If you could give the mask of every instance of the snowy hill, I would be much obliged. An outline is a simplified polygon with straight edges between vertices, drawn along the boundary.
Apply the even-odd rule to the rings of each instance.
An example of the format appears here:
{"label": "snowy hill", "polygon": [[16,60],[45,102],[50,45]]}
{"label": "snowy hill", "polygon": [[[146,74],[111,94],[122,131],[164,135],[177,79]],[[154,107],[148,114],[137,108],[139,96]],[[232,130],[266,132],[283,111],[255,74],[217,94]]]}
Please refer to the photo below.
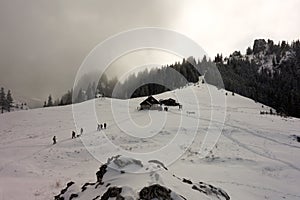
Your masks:
{"label": "snowy hill", "polygon": [[13,96],[15,103],[16,104],[17,104],[21,105],[22,103],[25,104],[26,102],[28,109],[38,108],[42,107],[43,103],[40,99],[36,98],[31,98],[25,97],[25,96],[18,93],[14,93]]}
{"label": "snowy hill", "polygon": [[[140,191],[158,191],[170,196],[174,199],[226,199],[226,194],[232,199],[300,199],[298,187],[300,183],[300,162],[298,158],[300,146],[294,136],[299,136],[300,120],[295,118],[283,118],[273,115],[259,115],[260,111],[270,111],[268,107],[236,94],[232,97],[231,93],[206,84],[195,84],[184,88],[154,96],[158,99],[173,97],[183,105],[182,111],[175,107],[170,107],[168,112],[160,111],[137,111],[137,107],[144,98],[139,98],[128,100],[98,99],[74,105],[74,113],[71,106],[45,108],[0,115],[0,198],[5,199],[53,199],[72,180],[62,196],[69,198],[71,194],[78,197],[72,199],[114,199],[109,194],[135,199],[142,194],[146,195],[150,193]],[[96,189],[97,181],[95,175],[99,167],[108,165],[100,184]],[[71,140],[71,131],[75,129],[78,133],[80,127],[84,128],[83,136]],[[109,127],[105,130],[96,132],[97,120],[101,123],[106,122]],[[51,145],[54,134],[57,138],[57,144]],[[96,109],[94,115],[90,115],[91,106]],[[86,183],[92,183],[85,185],[84,192],[81,187]],[[216,137],[220,130],[222,133],[220,137]]]}

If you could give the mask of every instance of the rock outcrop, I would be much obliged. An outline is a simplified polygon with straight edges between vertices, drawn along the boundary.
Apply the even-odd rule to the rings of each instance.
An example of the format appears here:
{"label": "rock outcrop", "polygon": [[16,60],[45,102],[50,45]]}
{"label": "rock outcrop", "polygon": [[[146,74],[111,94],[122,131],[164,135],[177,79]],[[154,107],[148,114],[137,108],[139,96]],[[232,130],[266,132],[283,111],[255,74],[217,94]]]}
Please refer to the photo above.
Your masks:
{"label": "rock outcrop", "polygon": [[79,200],[108,200],[112,198],[119,200],[171,200],[204,199],[208,198],[213,199],[229,200],[230,196],[222,189],[203,182],[195,182],[187,178],[182,178],[172,173],[166,168],[162,162],[155,160],[151,160],[146,163],[142,163],[141,161],[120,156],[115,156],[107,160],[107,163],[102,165],[96,173],[96,181],[92,183],[85,183],[80,189],[75,186],[74,182],[69,182],[65,188],[59,194],[54,197],[55,200],[70,200],[74,199]]}

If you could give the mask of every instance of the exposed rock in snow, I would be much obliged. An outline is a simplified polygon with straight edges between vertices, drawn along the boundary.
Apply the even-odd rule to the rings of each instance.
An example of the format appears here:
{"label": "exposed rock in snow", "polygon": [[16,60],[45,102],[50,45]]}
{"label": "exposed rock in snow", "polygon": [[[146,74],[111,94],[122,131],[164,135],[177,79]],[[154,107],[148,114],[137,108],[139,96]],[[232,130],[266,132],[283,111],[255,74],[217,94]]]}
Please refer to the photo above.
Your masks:
{"label": "exposed rock in snow", "polygon": [[267,48],[267,42],[263,39],[256,39],[254,42],[253,49],[253,53],[256,54],[262,52],[264,52]]}
{"label": "exposed rock in snow", "polygon": [[142,199],[158,199],[171,200],[171,190],[162,186],[158,184],[156,184],[146,187],[144,187],[139,193],[139,198]]}
{"label": "exposed rock in snow", "polygon": [[[228,194],[223,189],[201,182],[194,182],[185,178],[181,178],[173,174],[167,170],[163,163],[154,160],[150,161],[145,165],[140,161],[120,156],[113,156],[107,163],[102,165],[97,173],[97,181],[94,183],[86,183],[81,187],[81,191],[79,190],[75,191],[74,182],[69,182],[66,188],[62,190],[59,194],[55,196],[55,200],[70,200],[74,198],[87,200],[89,199],[93,200],[97,199],[106,200],[113,198],[120,200],[126,199],[155,200],[173,200],[188,199],[186,195],[192,196],[192,199],[200,199],[206,196],[212,199],[220,199],[229,200],[230,198]],[[145,167],[149,169],[162,169],[156,172],[150,171],[149,173],[137,174],[123,172],[125,169],[134,168],[146,168]],[[181,187],[185,187],[187,189],[180,191],[176,190]],[[124,173],[119,173],[118,170],[120,170]],[[151,168],[150,165],[155,165],[155,166]],[[156,178],[152,179],[154,175]]]}
{"label": "exposed rock in snow", "polygon": [[108,163],[109,167],[119,169],[125,170],[129,168],[133,169],[132,168],[132,167],[136,168],[143,167],[143,165],[141,161],[134,159],[121,157],[119,154],[118,156],[112,157],[112,158],[108,160]]}
{"label": "exposed rock in snow", "polygon": [[73,181],[72,181],[68,183],[67,184],[66,188],[62,189],[59,195],[57,195],[53,198],[56,200],[61,200],[68,199],[70,200],[76,197],[78,197],[78,195],[74,193],[76,190],[77,192],[77,190],[76,186],[75,186]]}
{"label": "exposed rock in snow", "polygon": [[[274,74],[274,70],[280,65],[290,59],[295,58],[296,54],[293,50],[289,49],[284,50],[280,53],[279,54],[279,61],[276,54],[272,48],[273,44],[275,43],[271,40],[257,39],[254,42],[253,49],[252,53],[247,55],[241,55],[240,52],[236,51],[230,55],[230,59],[234,58],[244,60],[248,60],[255,63],[259,66],[258,71],[260,74],[262,69],[267,70],[271,73],[272,76]],[[279,72],[280,74],[280,69]]]}

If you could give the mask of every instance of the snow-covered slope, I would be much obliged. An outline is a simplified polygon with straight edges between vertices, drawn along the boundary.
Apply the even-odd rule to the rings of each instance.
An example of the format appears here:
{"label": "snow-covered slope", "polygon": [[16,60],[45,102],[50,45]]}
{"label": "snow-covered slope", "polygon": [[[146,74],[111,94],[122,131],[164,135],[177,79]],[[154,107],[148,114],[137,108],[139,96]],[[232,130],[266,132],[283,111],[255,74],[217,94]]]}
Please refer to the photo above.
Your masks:
{"label": "snow-covered slope", "polygon": [[[0,199],[52,199],[61,192],[68,182],[75,181],[66,191],[78,194],[78,199],[88,199],[99,195],[98,200],[108,189],[105,184],[95,189],[95,185],[88,185],[83,193],[80,187],[88,182],[92,183],[96,182],[95,174],[101,165],[105,164],[112,156],[123,155],[122,159],[132,160],[137,158],[143,166],[135,165],[125,169],[119,169],[115,166],[111,166],[113,161],[107,164],[112,167],[103,178],[103,182],[123,188],[122,195],[136,197],[143,188],[156,184],[172,190],[172,196],[180,199],[180,195],[188,199],[203,199],[224,198],[219,195],[201,193],[190,187],[207,188],[212,187],[225,192],[233,199],[300,199],[300,193],[298,189],[300,182],[300,163],[299,159],[300,145],[293,135],[300,135],[300,120],[293,118],[283,118],[273,115],[259,115],[260,111],[269,111],[270,108],[238,95],[225,95],[226,91],[204,84],[199,84],[154,96],[158,99],[171,97],[178,99],[183,106],[182,111],[177,108],[169,108],[169,112],[151,111],[137,111],[136,107],[144,98],[132,99],[128,101],[123,100],[101,99],[86,102],[76,105],[74,114],[71,106],[37,109],[0,115]],[[107,129],[99,132],[95,131],[97,125],[88,114],[89,105],[95,105],[96,115],[100,123],[105,122],[109,125]],[[212,135],[217,135],[220,129],[223,133],[212,150],[202,145],[204,141],[210,141]],[[83,136],[71,140],[71,131],[76,129],[75,124],[78,130],[82,126],[84,130]],[[52,138],[55,134],[58,143],[52,146]],[[184,183],[183,179],[192,181],[192,184]],[[159,163],[163,163],[168,170],[164,169]],[[126,112],[130,114],[131,122],[127,117]],[[160,162],[151,163],[152,159]],[[208,156],[202,153],[208,151]],[[74,123],[73,113],[76,119]]]}

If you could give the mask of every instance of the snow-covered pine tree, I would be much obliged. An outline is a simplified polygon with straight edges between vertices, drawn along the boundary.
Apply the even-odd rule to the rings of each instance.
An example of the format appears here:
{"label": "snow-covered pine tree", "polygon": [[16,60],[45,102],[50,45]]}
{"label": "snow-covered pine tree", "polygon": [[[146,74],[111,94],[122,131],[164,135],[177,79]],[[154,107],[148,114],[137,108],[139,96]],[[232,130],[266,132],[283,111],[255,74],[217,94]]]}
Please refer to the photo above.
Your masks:
{"label": "snow-covered pine tree", "polygon": [[84,97],[84,93],[81,87],[78,92],[76,103],[77,101],[79,103],[84,101],[85,100]]}
{"label": "snow-covered pine tree", "polygon": [[10,111],[13,106],[13,100],[12,95],[10,90],[9,89],[6,97],[6,108],[9,113]]}
{"label": "snow-covered pine tree", "polygon": [[5,107],[6,101],[6,97],[5,92],[3,87],[1,87],[0,96],[0,101],[1,113],[3,113],[6,106]]}
{"label": "snow-covered pine tree", "polygon": [[53,106],[53,103],[51,93],[48,98],[48,101],[47,106],[49,107]]}

